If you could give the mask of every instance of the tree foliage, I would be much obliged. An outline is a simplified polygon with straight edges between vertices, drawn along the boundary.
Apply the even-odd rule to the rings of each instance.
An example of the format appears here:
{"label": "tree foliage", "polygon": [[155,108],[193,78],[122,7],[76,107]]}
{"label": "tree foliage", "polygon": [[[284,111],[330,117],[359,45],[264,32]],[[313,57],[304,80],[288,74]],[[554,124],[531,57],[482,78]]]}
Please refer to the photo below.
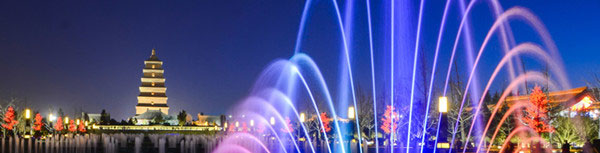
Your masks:
{"label": "tree foliage", "polygon": [[84,123],[85,122],[80,122],[79,124],[78,131],[82,133],[85,133],[87,131],[85,126]]}
{"label": "tree foliage", "polygon": [[387,134],[388,134],[398,129],[398,113],[396,112],[395,111],[393,106],[389,105],[386,108],[386,110],[382,118],[381,117],[382,122],[381,129]]}
{"label": "tree foliage", "polygon": [[182,126],[186,124],[186,120],[187,114],[185,110],[182,110],[177,116],[178,122],[180,126]]}
{"label": "tree foliage", "polygon": [[324,129],[321,130],[325,132],[330,132],[332,128],[331,127],[330,123],[331,119],[327,117],[327,116],[326,112],[322,112],[320,115]]}
{"label": "tree foliage", "polygon": [[108,114],[104,108],[101,113],[100,119],[100,123],[101,125],[105,125],[110,124],[111,118],[109,112]]}
{"label": "tree foliage", "polygon": [[[294,131],[293,125],[290,122],[292,121],[288,118],[290,117],[286,117],[284,125],[285,126],[280,129],[283,133],[290,133]],[[244,124],[245,126],[245,123]]]}
{"label": "tree foliage", "polygon": [[3,125],[2,123],[2,127],[3,127],[7,130],[12,131],[15,125],[19,123],[16,119],[15,121],[15,112],[12,106],[9,106],[7,109],[6,113],[4,115],[4,119],[3,117],[4,123]]}
{"label": "tree foliage", "polygon": [[69,120],[69,124],[68,129],[69,132],[75,132],[77,130],[76,125],[75,125],[73,120]]}
{"label": "tree foliage", "polygon": [[58,117],[57,121],[55,125],[54,129],[59,132],[63,130],[64,128],[62,117]]}
{"label": "tree foliage", "polygon": [[34,126],[35,127],[33,127],[35,131],[41,131],[43,125],[42,118],[42,117],[38,112],[35,117]]}
{"label": "tree foliage", "polygon": [[525,114],[522,118],[523,122],[525,122],[529,127],[533,129],[538,133],[554,132],[554,128],[548,124],[548,114],[547,116],[548,111],[547,109],[549,101],[546,97],[546,95],[541,89],[541,87],[536,85],[532,91],[529,97],[530,106],[525,109]]}

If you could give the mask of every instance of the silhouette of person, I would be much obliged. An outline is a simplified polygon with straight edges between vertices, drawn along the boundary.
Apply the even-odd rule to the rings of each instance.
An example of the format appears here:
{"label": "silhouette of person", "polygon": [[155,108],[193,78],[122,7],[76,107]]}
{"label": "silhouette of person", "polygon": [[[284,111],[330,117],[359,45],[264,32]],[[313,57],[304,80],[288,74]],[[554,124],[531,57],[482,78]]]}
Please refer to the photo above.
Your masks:
{"label": "silhouette of person", "polygon": [[566,140],[562,146],[562,153],[570,153],[570,150],[571,146]]}

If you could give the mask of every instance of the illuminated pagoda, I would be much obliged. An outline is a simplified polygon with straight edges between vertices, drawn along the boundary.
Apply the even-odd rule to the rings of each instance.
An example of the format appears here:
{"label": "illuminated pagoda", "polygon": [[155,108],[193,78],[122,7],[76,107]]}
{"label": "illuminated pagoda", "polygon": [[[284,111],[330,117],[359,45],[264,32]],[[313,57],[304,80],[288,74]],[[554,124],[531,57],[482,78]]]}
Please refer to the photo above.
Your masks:
{"label": "illuminated pagoda", "polygon": [[168,115],[169,108],[167,104],[167,100],[164,74],[163,63],[156,55],[155,49],[153,49],[151,55],[148,59],[144,61],[143,75],[141,79],[141,86],[139,87],[140,93],[138,97],[137,96],[138,102],[136,106],[136,116],[144,113],[151,110],[158,111]]}

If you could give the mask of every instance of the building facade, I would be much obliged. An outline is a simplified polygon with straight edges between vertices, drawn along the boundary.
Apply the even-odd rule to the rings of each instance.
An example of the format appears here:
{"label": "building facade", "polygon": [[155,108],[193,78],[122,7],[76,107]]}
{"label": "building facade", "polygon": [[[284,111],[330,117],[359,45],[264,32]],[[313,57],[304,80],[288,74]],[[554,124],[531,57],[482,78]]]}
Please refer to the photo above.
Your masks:
{"label": "building facade", "polygon": [[140,93],[137,98],[139,103],[136,106],[136,115],[142,114],[150,110],[156,110],[168,115],[169,108],[167,104],[166,88],[165,83],[164,71],[163,66],[162,68],[163,63],[156,55],[155,49],[153,49],[151,55],[148,59],[144,61],[143,75],[141,79],[141,86],[139,87]]}

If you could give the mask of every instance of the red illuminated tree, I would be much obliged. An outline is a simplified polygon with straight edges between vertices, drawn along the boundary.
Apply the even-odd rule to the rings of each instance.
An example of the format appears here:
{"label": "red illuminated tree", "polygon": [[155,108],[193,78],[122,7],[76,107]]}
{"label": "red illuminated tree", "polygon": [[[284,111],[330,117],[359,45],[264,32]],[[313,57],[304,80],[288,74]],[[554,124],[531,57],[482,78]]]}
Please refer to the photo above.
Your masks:
{"label": "red illuminated tree", "polygon": [[42,117],[38,112],[35,117],[34,125],[33,129],[36,131],[41,131],[43,125],[42,118]]}
{"label": "red illuminated tree", "polygon": [[320,115],[324,129],[322,129],[322,131],[327,132],[331,131],[331,127],[329,123],[331,119],[327,117],[327,116],[326,112],[321,113]]}
{"label": "red illuminated tree", "polygon": [[12,131],[15,125],[18,124],[18,121],[15,120],[15,114],[14,110],[12,106],[10,106],[8,107],[3,119],[4,120],[4,124],[2,124],[2,128],[3,127],[7,130]]}
{"label": "red illuminated tree", "polygon": [[[398,113],[396,112],[395,111],[393,106],[388,105],[384,114],[382,118],[381,119],[383,123],[382,124],[380,127],[384,132],[388,134],[392,132],[393,131],[397,130],[398,126],[398,121],[399,119],[397,118]],[[392,121],[392,117],[397,117],[393,119]]]}
{"label": "red illuminated tree", "polygon": [[254,130],[259,133],[263,133],[265,131],[265,127],[264,124],[258,124],[256,129]]}
{"label": "red illuminated tree", "polygon": [[64,128],[62,117],[58,117],[57,121],[55,125],[54,129],[59,132],[63,130]]}
{"label": "red illuminated tree", "polygon": [[290,117],[286,117],[285,123],[284,126],[287,126],[280,129],[280,130],[285,133],[290,133],[294,131],[294,129],[289,118]]}
{"label": "red illuminated tree", "polygon": [[244,121],[242,124],[242,132],[247,133],[249,130],[246,123]]}
{"label": "red illuminated tree", "polygon": [[80,122],[78,129],[79,132],[84,133],[87,131],[85,126],[83,122]]}
{"label": "red illuminated tree", "polygon": [[68,131],[71,132],[75,132],[77,129],[76,125],[75,125],[73,120],[70,120],[69,123]]}
{"label": "red illuminated tree", "polygon": [[549,132],[553,132],[554,128],[547,123],[548,118],[547,114],[548,112],[547,108],[549,102],[546,96],[543,92],[540,87],[536,85],[533,90],[529,97],[529,101],[531,105],[528,106],[525,111],[525,115],[522,119],[529,127],[535,130],[538,134]]}
{"label": "red illuminated tree", "polygon": [[229,127],[227,131],[231,133],[234,132],[236,132],[236,130],[235,126],[231,125],[227,126]]}

